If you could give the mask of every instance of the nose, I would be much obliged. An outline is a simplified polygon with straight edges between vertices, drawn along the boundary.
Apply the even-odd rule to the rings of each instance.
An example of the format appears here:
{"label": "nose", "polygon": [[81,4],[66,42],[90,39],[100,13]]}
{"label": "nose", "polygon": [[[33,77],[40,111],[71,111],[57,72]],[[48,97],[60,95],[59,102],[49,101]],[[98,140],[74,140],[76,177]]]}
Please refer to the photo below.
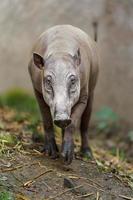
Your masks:
{"label": "nose", "polygon": [[61,128],[65,128],[71,123],[71,119],[70,118],[60,119],[62,118],[57,118],[54,120],[54,124]]}

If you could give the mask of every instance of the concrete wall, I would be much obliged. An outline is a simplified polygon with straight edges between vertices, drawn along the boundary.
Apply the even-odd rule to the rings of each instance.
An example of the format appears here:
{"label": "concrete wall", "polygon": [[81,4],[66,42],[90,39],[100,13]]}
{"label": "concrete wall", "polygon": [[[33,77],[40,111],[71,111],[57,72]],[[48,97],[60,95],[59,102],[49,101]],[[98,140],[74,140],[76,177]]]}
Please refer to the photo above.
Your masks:
{"label": "concrete wall", "polygon": [[133,113],[132,109],[133,103],[133,93],[132,89],[133,81],[133,0],[73,0],[69,1],[63,0],[12,0],[1,0],[0,3],[0,93],[13,87],[22,87],[31,91],[31,85],[27,69],[30,51],[35,40],[44,30],[56,24],[71,24],[79,27],[85,31],[93,37],[93,32],[92,23],[95,19],[99,21],[99,39],[98,43],[100,55],[100,73],[95,95],[94,111],[105,105],[110,106],[120,115],[132,123]]}

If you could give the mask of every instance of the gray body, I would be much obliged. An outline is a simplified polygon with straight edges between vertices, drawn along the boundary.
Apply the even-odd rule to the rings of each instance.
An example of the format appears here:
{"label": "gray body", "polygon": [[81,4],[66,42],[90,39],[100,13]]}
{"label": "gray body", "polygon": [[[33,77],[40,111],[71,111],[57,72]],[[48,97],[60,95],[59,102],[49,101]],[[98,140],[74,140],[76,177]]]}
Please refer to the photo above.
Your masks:
{"label": "gray body", "polygon": [[98,72],[98,58],[96,44],[86,33],[79,29],[70,25],[59,25],[53,27],[49,29],[40,36],[35,45],[32,51],[31,59],[29,63],[29,71],[33,85],[35,93],[40,109],[42,115],[43,123],[45,134],[45,145],[44,150],[50,155],[54,158],[58,155],[58,151],[54,135],[54,131],[53,126],[54,123],[58,126],[62,128],[62,155],[67,163],[71,163],[73,157],[74,147],[73,136],[74,132],[80,132],[81,136],[81,152],[91,156],[91,151],[88,144],[88,129],[89,123],[92,107],[93,96],[97,78]]}

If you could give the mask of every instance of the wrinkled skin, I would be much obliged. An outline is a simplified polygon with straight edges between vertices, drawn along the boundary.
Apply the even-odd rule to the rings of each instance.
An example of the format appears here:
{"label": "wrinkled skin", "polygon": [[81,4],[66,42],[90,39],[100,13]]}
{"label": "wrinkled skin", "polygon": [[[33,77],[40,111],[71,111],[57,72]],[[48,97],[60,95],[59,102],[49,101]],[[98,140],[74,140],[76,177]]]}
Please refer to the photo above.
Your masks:
{"label": "wrinkled skin", "polygon": [[71,111],[72,108],[77,101],[78,101],[80,93],[80,86],[79,69],[74,60],[70,55],[64,56],[63,58],[57,55],[56,54],[54,59],[52,55],[51,57],[53,58],[48,58],[45,64],[45,70],[43,73],[42,89],[43,93],[43,97],[46,103],[49,105],[51,112],[52,117],[54,121],[59,119],[63,120],[64,119],[70,119]]}
{"label": "wrinkled skin", "polygon": [[87,35],[79,29],[68,25],[59,25],[61,26],[56,26],[43,33],[36,43],[33,49],[31,59],[29,65],[29,71],[35,93],[40,109],[42,116],[45,135],[45,140],[44,149],[45,153],[55,159],[58,155],[58,150],[55,139],[53,124],[55,124],[62,129],[62,150],[61,154],[66,164],[70,164],[72,161],[74,153],[74,147],[73,134],[78,131],[81,135],[81,153],[86,156],[92,157],[92,153],[88,143],[88,128],[92,107],[94,89],[96,84],[98,69],[98,62],[95,44]]}

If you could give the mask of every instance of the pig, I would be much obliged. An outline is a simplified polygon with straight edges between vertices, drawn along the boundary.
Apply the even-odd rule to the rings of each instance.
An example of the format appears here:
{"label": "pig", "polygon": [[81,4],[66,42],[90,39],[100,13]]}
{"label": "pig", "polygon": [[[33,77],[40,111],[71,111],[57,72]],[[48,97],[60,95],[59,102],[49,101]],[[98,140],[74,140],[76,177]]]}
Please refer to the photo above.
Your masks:
{"label": "pig", "polygon": [[70,164],[74,156],[74,133],[80,132],[81,138],[81,146],[80,150],[82,154],[92,159],[92,152],[88,140],[88,131],[94,93],[94,89],[97,81],[98,73],[98,56],[96,42],[88,36],[85,32],[78,28],[71,25],[57,25],[50,28],[41,35],[36,42],[32,50],[31,57],[28,67],[34,91],[40,110],[42,118],[45,135],[44,140],[44,152],[54,159],[58,157],[59,153],[55,138],[54,129],[54,124],[61,128],[62,132],[62,137],[61,156],[66,164]]}

